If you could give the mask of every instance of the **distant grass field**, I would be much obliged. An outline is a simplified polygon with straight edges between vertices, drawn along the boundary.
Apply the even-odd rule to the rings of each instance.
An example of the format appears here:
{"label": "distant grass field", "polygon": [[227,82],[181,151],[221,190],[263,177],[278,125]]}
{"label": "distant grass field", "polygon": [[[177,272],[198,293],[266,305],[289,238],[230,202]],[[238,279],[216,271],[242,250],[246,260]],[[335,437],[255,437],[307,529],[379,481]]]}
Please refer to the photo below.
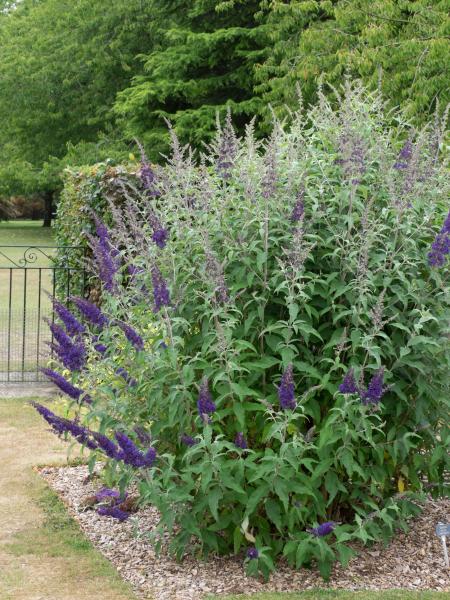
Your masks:
{"label": "distant grass field", "polygon": [[[53,262],[39,250],[27,249],[34,246],[54,246],[52,228],[42,228],[42,221],[10,221],[12,222],[0,222],[0,379],[4,379],[1,374],[7,370],[15,372],[36,368],[37,359],[45,354],[47,347],[45,342],[49,340],[48,329],[41,317],[50,314],[50,302],[45,291],[52,292],[53,286],[52,272],[47,269]],[[54,251],[43,248],[44,252],[51,257]],[[22,248],[9,248],[4,246],[25,246]],[[28,261],[23,268],[14,268],[24,266],[24,255]]]}

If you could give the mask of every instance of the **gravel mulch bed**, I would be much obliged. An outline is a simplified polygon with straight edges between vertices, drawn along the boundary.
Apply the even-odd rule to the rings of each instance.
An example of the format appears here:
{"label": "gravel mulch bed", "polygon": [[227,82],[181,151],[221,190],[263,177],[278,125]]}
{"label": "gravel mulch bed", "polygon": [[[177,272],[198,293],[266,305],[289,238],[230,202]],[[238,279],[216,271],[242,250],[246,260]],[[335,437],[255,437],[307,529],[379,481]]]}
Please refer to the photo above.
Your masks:
{"label": "gravel mulch bed", "polygon": [[152,545],[144,537],[136,536],[135,531],[148,532],[154,527],[158,519],[157,511],[150,507],[142,509],[127,521],[121,523],[114,519],[100,516],[93,510],[83,509],[83,500],[99,490],[99,485],[86,480],[88,473],[87,466],[42,469],[41,474],[67,505],[71,515],[75,517],[88,539],[113,563],[124,579],[130,582],[140,598],[151,598],[155,600],[197,600],[212,594],[230,594],[277,591],[299,591],[319,587],[323,588],[368,589],[375,590],[399,588],[422,590],[450,591],[450,569],[445,569],[441,544],[434,531],[437,521],[448,522],[450,517],[450,499],[429,500],[422,514],[411,522],[411,529],[408,534],[400,533],[386,549],[381,545],[365,549],[362,555],[353,559],[345,570],[338,565],[334,568],[330,582],[324,583],[317,571],[304,569],[294,570],[282,565],[267,583],[245,576],[241,559],[230,557],[212,558],[204,562],[188,556],[181,564],[164,554],[156,558]]}

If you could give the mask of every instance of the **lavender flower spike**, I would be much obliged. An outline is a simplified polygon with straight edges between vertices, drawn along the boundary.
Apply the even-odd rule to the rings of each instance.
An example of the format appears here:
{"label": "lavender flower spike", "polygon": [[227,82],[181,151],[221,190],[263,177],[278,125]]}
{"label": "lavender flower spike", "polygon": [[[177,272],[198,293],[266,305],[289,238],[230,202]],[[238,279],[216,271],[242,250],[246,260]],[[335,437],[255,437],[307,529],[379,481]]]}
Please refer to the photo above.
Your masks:
{"label": "lavender flower spike", "polygon": [[99,449],[101,449],[108,457],[116,460],[120,460],[121,456],[120,452],[116,444],[105,435],[98,432],[92,432],[92,435],[97,443]]}
{"label": "lavender flower spike", "polygon": [[412,142],[409,138],[402,148],[394,165],[393,165],[395,169],[400,170],[405,170],[408,166],[412,156],[413,147]]}
{"label": "lavender flower spike", "polygon": [[280,405],[283,410],[289,409],[293,410],[296,406],[294,386],[293,377],[293,367],[291,363],[285,370],[282,376],[280,384],[278,388],[278,394]]}
{"label": "lavender flower spike", "polygon": [[154,301],[154,311],[157,312],[161,309],[162,306],[170,306],[170,296],[168,288],[166,283],[159,269],[156,265],[153,265],[151,272],[152,278],[153,291]]}
{"label": "lavender flower spike", "polygon": [[64,305],[60,302],[57,299],[53,298],[53,307],[56,313],[63,323],[67,331],[70,336],[74,336],[82,334],[85,332],[85,328],[83,324],[79,322],[75,315]]}
{"label": "lavender flower spike", "polygon": [[137,351],[142,351],[144,348],[144,342],[140,335],[129,325],[125,323],[120,321],[116,321],[117,325],[121,328],[129,342],[134,346]]}
{"label": "lavender flower spike", "polygon": [[[79,401],[81,396],[85,393],[80,389],[74,386],[69,382],[60,374],[48,368],[42,368],[41,371],[62,391],[70,397],[75,400]],[[83,399],[85,402],[90,403],[91,401],[90,397],[86,394]]]}
{"label": "lavender flower spike", "polygon": [[302,188],[297,195],[297,199],[291,214],[290,219],[293,223],[299,222],[303,218],[304,214],[304,191]]}
{"label": "lavender flower spike", "polygon": [[95,326],[102,330],[108,323],[108,319],[98,307],[94,304],[85,299],[78,297],[71,297],[72,302],[75,304],[82,315]]}
{"label": "lavender flower spike", "polygon": [[96,217],[94,216],[98,238],[90,236],[89,237],[99,277],[103,283],[105,289],[113,294],[117,289],[117,285],[115,280],[115,276],[119,268],[118,256],[118,252],[111,244],[108,231],[105,225]]}
{"label": "lavender flower spike", "polygon": [[51,427],[54,433],[60,436],[65,433],[69,433],[73,437],[80,443],[92,450],[97,450],[97,444],[90,437],[91,432],[86,428],[82,426],[75,420],[71,421],[71,420],[59,417],[47,408],[44,406],[35,402],[30,403],[46,421]]}
{"label": "lavender flower spike", "polygon": [[440,231],[436,236],[431,248],[431,250],[428,255],[428,261],[431,266],[435,267],[439,267],[444,265],[448,254],[450,253],[450,210]]}
{"label": "lavender flower spike", "polygon": [[317,537],[323,537],[332,533],[338,523],[333,521],[329,522],[326,522],[319,525],[318,527],[312,528],[307,529],[308,532]]}
{"label": "lavender flower spike", "polygon": [[348,371],[339,387],[339,391],[343,394],[349,394],[358,393],[358,388],[354,376],[354,371],[352,367]]}
{"label": "lavender flower spike", "polygon": [[212,399],[211,395],[208,388],[208,380],[204,379],[201,385],[197,403],[198,410],[201,417],[211,414],[216,411],[216,406]]}

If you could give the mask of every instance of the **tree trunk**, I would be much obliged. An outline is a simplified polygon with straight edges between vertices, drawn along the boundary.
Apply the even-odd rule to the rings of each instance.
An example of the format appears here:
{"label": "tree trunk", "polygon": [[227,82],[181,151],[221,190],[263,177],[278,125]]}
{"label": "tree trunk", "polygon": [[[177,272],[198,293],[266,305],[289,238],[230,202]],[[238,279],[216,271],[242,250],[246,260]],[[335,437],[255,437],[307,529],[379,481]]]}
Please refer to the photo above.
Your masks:
{"label": "tree trunk", "polygon": [[43,227],[50,227],[52,222],[53,204],[53,191],[46,191],[43,196],[45,205],[44,208],[44,218]]}

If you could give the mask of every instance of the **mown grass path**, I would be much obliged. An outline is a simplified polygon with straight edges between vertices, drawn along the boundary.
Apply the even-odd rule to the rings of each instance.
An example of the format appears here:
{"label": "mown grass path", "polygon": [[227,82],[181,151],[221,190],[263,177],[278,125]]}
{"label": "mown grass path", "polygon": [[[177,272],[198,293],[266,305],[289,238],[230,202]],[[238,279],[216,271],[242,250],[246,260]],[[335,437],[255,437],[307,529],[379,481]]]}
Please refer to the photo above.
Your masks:
{"label": "mown grass path", "polygon": [[108,600],[136,600],[132,591],[121,579],[110,563],[97,552],[84,537],[59,500],[47,487],[32,467],[39,465],[65,462],[67,447],[48,431],[40,418],[25,400],[0,399],[0,600]]}

